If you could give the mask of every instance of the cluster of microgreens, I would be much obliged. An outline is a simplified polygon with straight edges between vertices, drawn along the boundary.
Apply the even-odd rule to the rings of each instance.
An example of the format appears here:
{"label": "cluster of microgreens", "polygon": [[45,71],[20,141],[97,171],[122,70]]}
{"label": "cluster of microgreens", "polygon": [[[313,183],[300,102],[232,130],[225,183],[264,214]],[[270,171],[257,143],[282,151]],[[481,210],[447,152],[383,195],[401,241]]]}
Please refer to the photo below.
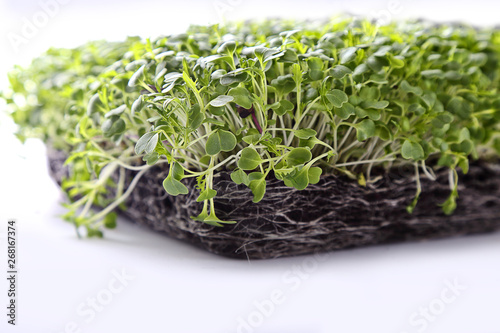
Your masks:
{"label": "cluster of microgreens", "polygon": [[[225,26],[193,27],[185,34],[149,39],[130,38],[121,43],[94,42],[72,50],[60,49],[50,50],[27,69],[17,68],[10,73],[11,89],[3,93],[20,128],[19,137],[39,135],[50,145],[68,154],[69,176],[61,183],[71,199],[65,218],[79,226],[85,226],[90,236],[101,236],[101,226],[114,227],[117,218],[114,210],[125,201],[142,175],[155,164],[169,170],[162,186],[172,196],[188,194],[182,179],[196,177],[202,211],[192,219],[219,226],[233,221],[221,221],[216,215],[214,204],[216,176],[219,171],[230,171],[232,181],[251,188],[254,203],[263,199],[266,189],[266,179],[274,177],[299,190],[319,182],[321,174],[343,174],[365,185],[376,180],[382,171],[403,165],[414,165],[418,191],[407,211],[412,212],[420,195],[420,174],[434,179],[434,167],[447,167],[450,171],[450,197],[441,204],[445,213],[452,214],[456,205],[458,179],[457,168],[467,173],[469,159],[500,155],[500,97],[498,93],[500,77],[500,32],[460,26],[437,26],[424,23],[401,23],[380,27],[363,20],[340,18],[321,23],[277,21],[255,22]],[[126,169],[138,171],[127,189]],[[100,206],[103,210],[93,211],[92,206]]]}

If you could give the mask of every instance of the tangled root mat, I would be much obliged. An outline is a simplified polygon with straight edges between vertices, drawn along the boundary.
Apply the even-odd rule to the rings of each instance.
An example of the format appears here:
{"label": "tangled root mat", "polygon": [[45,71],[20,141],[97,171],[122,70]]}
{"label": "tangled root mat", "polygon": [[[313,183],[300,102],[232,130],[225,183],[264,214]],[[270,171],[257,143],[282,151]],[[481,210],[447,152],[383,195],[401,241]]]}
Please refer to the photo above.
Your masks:
{"label": "tangled root mat", "polygon": [[[198,193],[194,190],[195,180],[191,178],[185,184],[190,190],[189,195],[173,197],[168,195],[161,184],[168,171],[155,165],[144,174],[126,202],[127,210],[120,212],[136,223],[148,226],[155,230],[188,242],[214,253],[236,258],[265,259],[306,254],[381,243],[438,238],[494,231],[500,228],[500,166],[478,162],[471,165],[468,175],[460,175],[459,195],[456,211],[450,217],[444,214],[438,204],[444,202],[449,195],[448,172],[439,172],[436,182],[422,177],[422,194],[413,214],[407,213],[406,207],[413,199],[416,189],[415,181],[410,173],[398,172],[387,174],[379,181],[364,187],[344,177],[331,175],[322,177],[318,184],[309,186],[301,191],[284,186],[282,182],[274,179],[268,181],[266,194],[261,202],[253,204],[251,190],[243,185],[237,185],[231,181],[228,173],[221,173],[214,183],[218,194],[215,200],[216,214],[223,220],[236,220],[236,224],[217,227],[194,221],[189,217],[200,213],[202,204],[195,201]],[[65,173],[63,165],[65,158],[64,154],[49,149],[49,165],[54,179],[59,182]],[[134,177],[135,172],[128,172],[128,182]]]}

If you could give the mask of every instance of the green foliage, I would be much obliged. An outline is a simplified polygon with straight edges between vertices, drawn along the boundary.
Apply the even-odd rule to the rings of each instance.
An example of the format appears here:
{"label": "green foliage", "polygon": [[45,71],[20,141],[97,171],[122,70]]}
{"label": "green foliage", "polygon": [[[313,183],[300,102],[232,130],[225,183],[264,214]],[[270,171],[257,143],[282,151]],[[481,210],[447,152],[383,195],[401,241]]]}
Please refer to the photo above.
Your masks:
{"label": "green foliage", "polygon": [[411,159],[416,161],[421,160],[424,158],[424,151],[422,147],[419,143],[410,141],[411,140],[406,140],[403,144],[401,153],[403,158],[407,159]]}
{"label": "green foliage", "polygon": [[241,155],[239,159],[237,164],[240,169],[245,170],[253,170],[259,166],[262,162],[262,160],[260,156],[257,151],[253,148],[250,147],[246,147],[241,151]]}
{"label": "green foliage", "polygon": [[222,130],[217,130],[212,133],[208,138],[206,144],[206,151],[208,155],[218,155],[221,151],[228,152],[232,151],[235,147],[237,142],[236,137],[230,132]]}
{"label": "green foliage", "polygon": [[[274,177],[299,190],[319,182],[321,174],[344,173],[364,184],[372,180],[371,172],[409,164],[428,175],[427,168],[450,168],[451,196],[442,205],[445,213],[452,214],[458,197],[457,168],[467,171],[469,159],[500,155],[500,98],[498,92],[500,77],[500,32],[496,30],[478,30],[463,26],[439,26],[423,23],[400,23],[377,28],[367,21],[347,18],[324,23],[322,27],[300,22],[274,21],[223,26],[191,27],[186,34],[160,37],[154,40],[131,38],[121,43],[92,42],[75,49],[51,49],[25,69],[17,67],[9,75],[11,87],[2,93],[15,120],[20,126],[19,137],[37,136],[68,155],[69,176],[62,183],[71,200],[64,218],[87,230],[90,236],[101,236],[100,226],[114,227],[116,220],[113,210],[120,207],[144,172],[154,165],[168,165],[169,173],[162,185],[170,195],[187,195],[186,178],[196,178],[199,200],[203,205],[201,213],[193,219],[217,226],[235,221],[221,221],[216,215],[214,203],[214,175],[222,170],[232,171],[230,179],[251,189],[254,203],[265,199],[266,179]],[[125,188],[125,169],[138,171],[128,189]],[[420,194],[420,188],[408,210],[412,211]],[[116,196],[109,196],[110,187],[115,187]],[[93,212],[91,206],[103,207],[101,211]]]}

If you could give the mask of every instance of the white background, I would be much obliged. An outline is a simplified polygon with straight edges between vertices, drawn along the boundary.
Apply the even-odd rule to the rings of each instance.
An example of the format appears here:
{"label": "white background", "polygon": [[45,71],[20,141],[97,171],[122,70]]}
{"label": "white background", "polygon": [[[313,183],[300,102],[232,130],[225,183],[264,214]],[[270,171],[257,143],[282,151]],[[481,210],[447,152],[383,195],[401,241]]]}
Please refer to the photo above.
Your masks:
{"label": "white background", "polygon": [[[336,252],[320,257],[307,256],[265,261],[241,261],[222,258],[139,227],[123,219],[116,230],[107,231],[105,240],[78,240],[72,227],[57,217],[65,211],[60,205],[61,193],[47,175],[44,146],[39,141],[30,140],[23,147],[12,135],[14,127],[4,114],[0,117],[0,247],[0,332],[92,332],[254,332],[258,333],[281,332],[297,333],[358,332],[410,333],[415,332],[500,332],[498,313],[500,309],[500,233],[435,241],[381,246]],[[120,1],[70,0],[54,9],[53,16],[38,28],[21,44],[16,46],[11,41],[14,35],[22,36],[23,27],[43,12],[44,6],[35,0],[0,1],[0,87],[5,85],[5,72],[15,63],[24,64],[51,46],[72,47],[91,39],[121,40],[127,35],[149,36],[181,32],[190,24],[205,24],[222,22],[221,12],[231,19],[274,17],[315,18],[346,12],[380,18],[401,19],[411,17],[423,17],[442,22],[457,20],[479,25],[494,25],[500,22],[498,1],[269,1],[230,0],[210,1]],[[17,220],[19,237],[18,326],[6,325],[7,298],[5,234],[9,217]],[[121,285],[114,276],[123,271],[132,278]],[[91,299],[98,299],[99,310],[92,316],[89,311]],[[430,307],[430,317],[426,321],[418,312]],[[461,286],[455,294],[449,288],[449,283]],[[271,305],[274,294],[283,295]]]}

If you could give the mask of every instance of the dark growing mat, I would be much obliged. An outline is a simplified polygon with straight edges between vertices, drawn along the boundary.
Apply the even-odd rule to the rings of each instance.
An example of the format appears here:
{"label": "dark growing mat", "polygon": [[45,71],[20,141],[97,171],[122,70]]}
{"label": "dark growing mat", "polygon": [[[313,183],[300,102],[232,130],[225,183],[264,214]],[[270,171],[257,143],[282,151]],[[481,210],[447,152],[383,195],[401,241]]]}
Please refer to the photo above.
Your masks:
{"label": "dark growing mat", "polygon": [[[174,238],[186,241],[216,254],[237,258],[264,259],[298,255],[383,243],[429,239],[489,232],[500,229],[500,168],[498,164],[493,165],[479,162],[472,164],[467,175],[460,174],[460,194],[456,212],[450,216],[444,214],[437,203],[445,201],[449,194],[448,172],[438,173],[436,182],[422,177],[423,192],[419,203],[412,214],[407,213],[406,207],[413,200],[416,184],[404,169],[386,175],[375,184],[363,187],[345,177],[333,176],[322,177],[319,183],[300,191],[285,186],[276,179],[268,180],[265,199],[257,203],[252,202],[251,192],[246,186],[238,185],[231,181],[228,173],[222,173],[216,183],[216,190],[220,193],[215,200],[217,215],[224,219],[240,221],[236,224],[216,227],[194,221],[190,217],[200,210],[202,204],[196,201],[193,181],[186,184],[191,194],[184,197],[174,197],[167,194],[161,184],[168,171],[157,166],[149,170],[139,181],[126,203],[127,209],[120,213],[136,223],[147,226]],[[49,150],[50,169],[55,180],[59,182],[64,173],[64,154]],[[129,182],[133,177],[135,172],[128,172]]]}

